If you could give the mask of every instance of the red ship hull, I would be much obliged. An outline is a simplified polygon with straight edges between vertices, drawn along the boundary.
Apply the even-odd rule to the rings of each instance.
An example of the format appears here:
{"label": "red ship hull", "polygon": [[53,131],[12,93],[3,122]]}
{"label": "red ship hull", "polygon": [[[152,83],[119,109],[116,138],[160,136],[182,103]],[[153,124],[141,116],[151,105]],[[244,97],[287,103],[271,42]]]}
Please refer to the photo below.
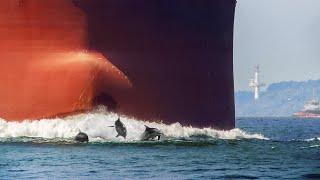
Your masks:
{"label": "red ship hull", "polygon": [[293,116],[302,118],[309,117],[315,117],[320,118],[320,114],[317,114],[305,111],[301,111],[293,114],[295,115]]}
{"label": "red ship hull", "polygon": [[234,106],[233,71],[233,25],[236,0],[121,0],[0,0],[0,117],[10,121],[21,121],[25,119],[38,119],[59,116],[92,109],[97,104],[104,104],[116,112],[144,120],[161,120],[166,123],[179,122],[184,125],[189,125],[197,127],[214,127],[220,129],[231,129],[235,127]]}

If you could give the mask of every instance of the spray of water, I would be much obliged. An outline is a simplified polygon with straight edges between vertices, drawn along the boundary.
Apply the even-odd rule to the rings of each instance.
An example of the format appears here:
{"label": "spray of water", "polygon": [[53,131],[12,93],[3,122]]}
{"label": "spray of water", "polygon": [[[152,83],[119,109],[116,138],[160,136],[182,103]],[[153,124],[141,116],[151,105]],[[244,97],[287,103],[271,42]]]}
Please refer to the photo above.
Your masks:
{"label": "spray of water", "polygon": [[144,125],[146,125],[160,129],[165,135],[162,139],[190,139],[194,138],[217,139],[261,139],[266,140],[267,138],[260,134],[249,134],[239,129],[235,129],[228,131],[220,131],[210,128],[202,128],[204,129],[183,126],[178,123],[168,125],[161,123],[141,121],[133,118],[125,117],[121,116],[121,120],[126,126],[128,134],[126,140],[121,137],[116,137],[117,133],[115,128],[111,127],[117,119],[118,115],[113,113],[109,113],[106,111],[99,111],[71,116],[61,119],[60,118],[52,119],[33,120],[33,121],[26,120],[22,122],[8,122],[0,118],[0,137],[3,138],[28,137],[38,137],[51,139],[56,138],[73,138],[80,130],[88,134],[90,141],[121,141],[125,142],[130,141],[138,141],[145,129]]}

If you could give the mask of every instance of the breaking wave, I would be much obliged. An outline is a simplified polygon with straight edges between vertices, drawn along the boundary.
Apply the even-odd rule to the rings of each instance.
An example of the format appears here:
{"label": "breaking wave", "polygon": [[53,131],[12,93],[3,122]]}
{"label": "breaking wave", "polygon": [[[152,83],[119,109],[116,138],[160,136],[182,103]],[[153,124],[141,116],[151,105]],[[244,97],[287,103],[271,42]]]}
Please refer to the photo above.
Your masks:
{"label": "breaking wave", "polygon": [[309,142],[312,141],[320,141],[320,137],[316,137],[314,138],[306,139],[304,140]]}
{"label": "breaking wave", "polygon": [[121,137],[115,138],[117,134],[115,128],[107,127],[114,125],[115,120],[117,120],[118,116],[117,114],[98,111],[63,118],[35,120],[31,121],[26,120],[22,122],[8,122],[0,118],[0,138],[15,138],[19,137],[55,139],[73,139],[80,130],[88,134],[90,141],[119,141],[124,142],[129,141],[138,141],[145,129],[144,125],[146,125],[160,129],[165,135],[162,139],[167,140],[183,139],[186,140],[207,140],[224,139],[228,140],[235,139],[257,139],[268,140],[262,134],[249,134],[239,129],[235,129],[228,131],[221,131],[210,128],[201,128],[186,127],[176,123],[169,125],[161,123],[141,121],[131,118],[121,116],[121,120],[126,126],[128,134],[126,140]]}

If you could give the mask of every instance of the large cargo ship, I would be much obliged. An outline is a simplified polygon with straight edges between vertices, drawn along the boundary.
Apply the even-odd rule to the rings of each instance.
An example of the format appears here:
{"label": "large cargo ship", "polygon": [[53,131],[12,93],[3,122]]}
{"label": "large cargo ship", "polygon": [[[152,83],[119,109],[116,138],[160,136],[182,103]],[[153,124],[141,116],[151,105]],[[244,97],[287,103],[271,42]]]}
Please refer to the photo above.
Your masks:
{"label": "large cargo ship", "polygon": [[144,120],[155,121],[161,120],[165,123],[179,122],[183,125],[189,125],[197,127],[214,127],[220,129],[231,129],[235,126],[234,107],[233,68],[233,28],[236,0],[89,0],[0,0],[0,117],[8,121],[19,121],[63,116],[90,110],[98,104],[106,105],[110,111]]}
{"label": "large cargo ship", "polygon": [[294,116],[303,118],[304,117],[320,117],[320,106],[319,101],[313,94],[313,98],[309,101],[308,101],[304,107],[304,109],[298,112],[294,113]]}

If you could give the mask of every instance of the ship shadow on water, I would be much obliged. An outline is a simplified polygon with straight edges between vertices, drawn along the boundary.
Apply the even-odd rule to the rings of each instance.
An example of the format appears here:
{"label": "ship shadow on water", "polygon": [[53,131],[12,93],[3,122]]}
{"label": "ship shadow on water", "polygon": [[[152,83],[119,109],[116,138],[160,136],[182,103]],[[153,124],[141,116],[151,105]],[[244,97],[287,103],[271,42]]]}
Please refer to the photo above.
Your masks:
{"label": "ship shadow on water", "polygon": [[205,135],[193,135],[187,138],[185,137],[175,138],[177,137],[165,137],[161,140],[153,140],[147,141],[135,140],[123,141],[125,140],[113,141],[107,140],[99,138],[99,139],[94,141],[81,143],[74,140],[74,138],[52,138],[30,137],[23,136],[21,137],[12,137],[0,138],[0,144],[5,145],[19,145],[42,146],[58,146],[81,147],[87,147],[85,146],[92,147],[96,146],[117,147],[127,146],[136,147],[157,147],[159,146],[164,147],[168,146],[173,147],[197,147],[202,148],[200,147],[221,146],[228,146],[239,147],[244,145],[242,144],[253,144],[258,141],[263,141],[265,140],[247,139],[219,139],[215,138]]}

